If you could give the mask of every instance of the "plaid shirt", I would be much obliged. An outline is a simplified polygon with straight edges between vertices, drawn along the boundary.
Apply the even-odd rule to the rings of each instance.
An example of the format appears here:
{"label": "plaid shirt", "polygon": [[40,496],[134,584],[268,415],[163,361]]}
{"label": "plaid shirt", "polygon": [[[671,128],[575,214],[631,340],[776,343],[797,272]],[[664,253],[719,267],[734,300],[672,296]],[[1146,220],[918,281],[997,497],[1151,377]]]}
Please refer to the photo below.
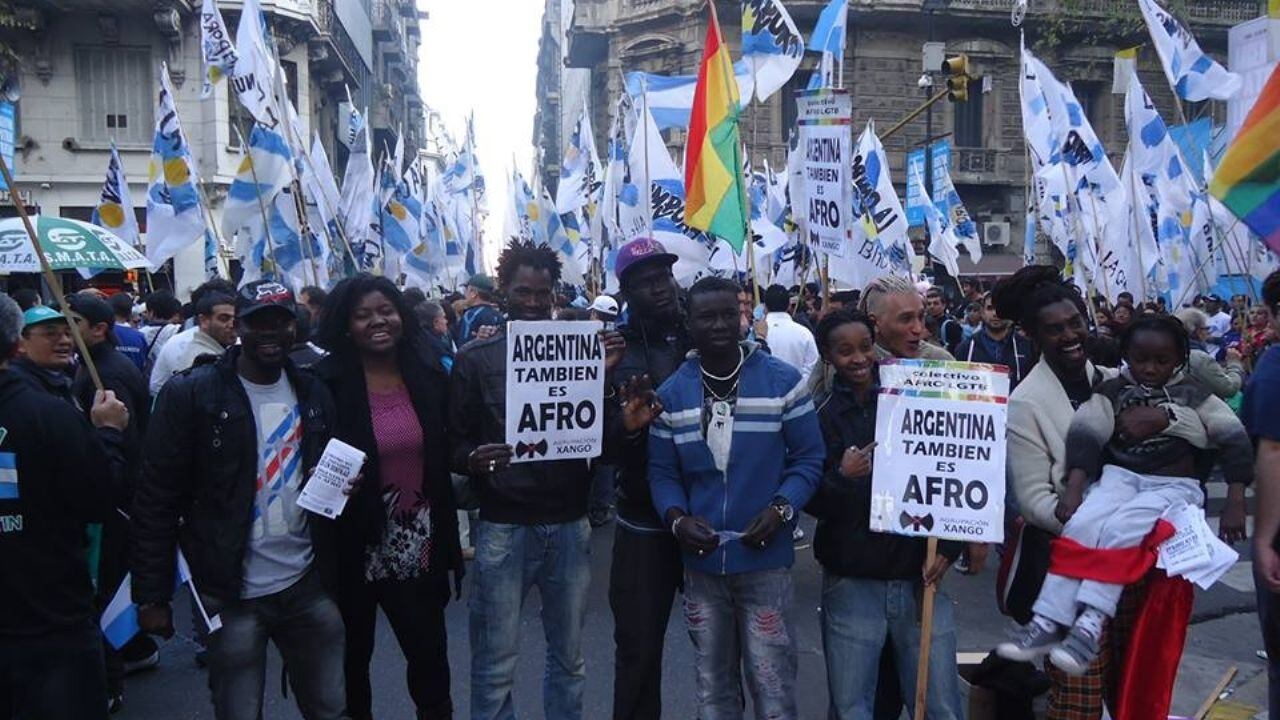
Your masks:
{"label": "plaid shirt", "polygon": [[1102,717],[1104,702],[1114,702],[1118,682],[1122,671],[1122,661],[1112,662],[1113,658],[1124,658],[1137,615],[1146,596],[1148,581],[1146,577],[1127,587],[1122,595],[1115,617],[1104,630],[1099,656],[1083,676],[1070,676],[1045,660],[1045,666],[1052,683],[1049,693],[1046,720],[1098,720]]}

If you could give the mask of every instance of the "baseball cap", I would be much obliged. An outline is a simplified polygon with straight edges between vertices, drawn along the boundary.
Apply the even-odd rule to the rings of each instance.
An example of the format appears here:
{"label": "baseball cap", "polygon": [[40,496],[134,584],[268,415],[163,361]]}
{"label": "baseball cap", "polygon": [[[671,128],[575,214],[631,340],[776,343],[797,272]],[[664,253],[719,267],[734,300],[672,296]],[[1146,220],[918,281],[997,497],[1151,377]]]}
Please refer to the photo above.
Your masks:
{"label": "baseball cap", "polygon": [[114,325],[115,315],[109,304],[96,295],[81,293],[76,293],[67,298],[68,303],[72,311],[86,320],[91,326],[103,323]]}
{"label": "baseball cap", "polygon": [[644,237],[639,237],[622,246],[617,255],[615,262],[615,273],[621,280],[629,270],[643,264],[657,262],[662,262],[669,266],[677,262],[678,256],[668,252],[660,242],[652,238]]}
{"label": "baseball cap", "polygon": [[66,317],[61,313],[50,307],[41,305],[37,305],[27,310],[23,313],[24,321],[24,329],[29,328],[35,325],[53,321],[66,321]]}
{"label": "baseball cap", "polygon": [[492,293],[495,289],[495,285],[493,279],[488,275],[484,273],[476,273],[467,281],[466,285],[479,291]]}
{"label": "baseball cap", "polygon": [[615,299],[607,295],[599,295],[594,299],[589,308],[590,310],[604,314],[612,315],[616,316],[619,311],[617,303]]}
{"label": "baseball cap", "polygon": [[297,316],[295,299],[293,293],[285,286],[272,280],[258,280],[245,285],[238,291],[235,304],[237,318],[244,318],[270,308],[281,308],[293,316]]}

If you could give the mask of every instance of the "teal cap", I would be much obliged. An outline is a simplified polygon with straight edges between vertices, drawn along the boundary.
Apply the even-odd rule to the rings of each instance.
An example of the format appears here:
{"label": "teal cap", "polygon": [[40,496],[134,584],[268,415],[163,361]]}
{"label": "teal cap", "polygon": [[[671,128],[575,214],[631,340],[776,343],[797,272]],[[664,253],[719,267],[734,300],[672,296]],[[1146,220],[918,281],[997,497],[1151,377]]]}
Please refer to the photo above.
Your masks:
{"label": "teal cap", "polygon": [[61,313],[54,309],[47,306],[37,305],[25,311],[23,315],[24,319],[24,328],[28,328],[38,324],[57,320],[66,321],[66,317]]}

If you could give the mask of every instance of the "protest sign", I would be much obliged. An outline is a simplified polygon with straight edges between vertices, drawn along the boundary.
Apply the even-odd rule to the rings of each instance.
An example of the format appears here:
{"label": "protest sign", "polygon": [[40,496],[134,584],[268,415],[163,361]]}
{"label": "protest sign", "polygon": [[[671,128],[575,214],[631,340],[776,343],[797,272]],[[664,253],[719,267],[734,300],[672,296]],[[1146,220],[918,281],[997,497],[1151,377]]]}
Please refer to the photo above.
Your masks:
{"label": "protest sign", "polygon": [[877,409],[876,445],[873,469],[870,527],[875,531],[990,544],[1003,541],[1007,399],[1009,388],[1008,370],[1002,366],[947,361],[899,360],[880,365],[881,387]]}
{"label": "protest sign", "polygon": [[[915,186],[908,182],[904,208],[909,227],[921,227],[925,225],[924,202],[923,193]],[[936,184],[937,179],[949,174],[951,150],[950,141],[943,139],[934,143],[931,151],[933,163],[932,176]],[[926,152],[923,147],[907,152],[906,160],[908,178],[914,172],[918,172],[921,178],[925,177]]]}
{"label": "protest sign", "polygon": [[599,335],[602,325],[599,321],[513,321],[508,324],[506,394],[506,441],[515,450],[511,463],[598,457],[602,450],[604,351]]}
{"label": "protest sign", "polygon": [[850,210],[852,206],[850,176],[851,137],[850,132],[852,105],[848,90],[828,89],[800,91],[796,93],[800,150],[803,158],[803,196],[805,200],[805,231],[811,246],[838,257],[844,257],[849,245]]}

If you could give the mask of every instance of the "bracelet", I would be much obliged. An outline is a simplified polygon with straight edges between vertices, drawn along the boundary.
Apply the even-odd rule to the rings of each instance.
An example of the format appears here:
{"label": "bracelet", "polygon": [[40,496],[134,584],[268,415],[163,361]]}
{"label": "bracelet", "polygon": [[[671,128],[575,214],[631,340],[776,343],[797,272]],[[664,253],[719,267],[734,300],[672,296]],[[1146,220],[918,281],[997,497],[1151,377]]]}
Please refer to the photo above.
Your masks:
{"label": "bracelet", "polygon": [[677,530],[678,525],[680,521],[688,516],[685,515],[680,515],[672,522],[671,529],[672,535],[678,537]]}

